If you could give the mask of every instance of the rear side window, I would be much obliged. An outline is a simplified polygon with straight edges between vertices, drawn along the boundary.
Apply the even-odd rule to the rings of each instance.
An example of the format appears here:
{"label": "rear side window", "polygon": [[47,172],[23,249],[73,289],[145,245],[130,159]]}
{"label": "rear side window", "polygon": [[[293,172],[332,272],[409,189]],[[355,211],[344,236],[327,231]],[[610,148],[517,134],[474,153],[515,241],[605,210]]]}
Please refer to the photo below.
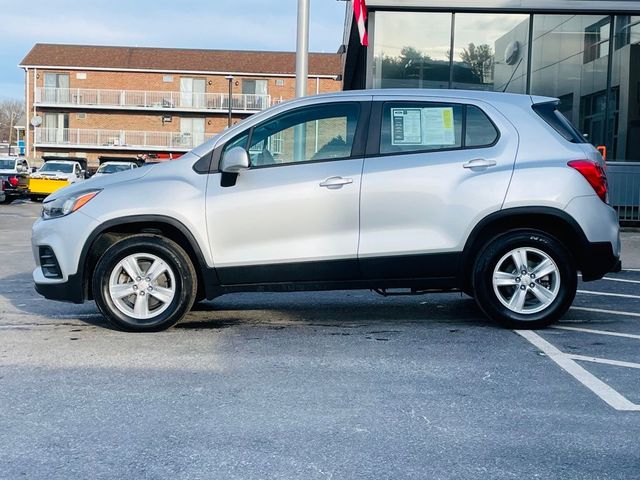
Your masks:
{"label": "rear side window", "polygon": [[548,103],[536,104],[532,106],[533,110],[548,124],[565,139],[573,143],[587,143],[587,141],[584,137],[557,108],[557,102],[550,102]]}
{"label": "rear side window", "polygon": [[465,148],[477,148],[490,146],[496,143],[499,136],[498,130],[489,118],[480,108],[470,105],[417,102],[384,103],[380,142],[380,154],[424,152]]}
{"label": "rear side window", "polygon": [[415,102],[404,102],[400,103],[384,103],[380,150],[380,154],[426,151],[461,148],[462,144],[462,128],[463,106],[459,105]]}

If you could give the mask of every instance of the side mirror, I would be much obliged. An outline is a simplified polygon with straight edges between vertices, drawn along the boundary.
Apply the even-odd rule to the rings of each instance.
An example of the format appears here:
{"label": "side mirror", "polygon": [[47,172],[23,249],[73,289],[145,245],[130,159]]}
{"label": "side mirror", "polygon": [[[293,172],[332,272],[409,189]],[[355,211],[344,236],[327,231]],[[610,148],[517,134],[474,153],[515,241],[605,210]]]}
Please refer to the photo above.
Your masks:
{"label": "side mirror", "polygon": [[249,169],[250,163],[248,152],[243,147],[235,147],[224,153],[220,163],[220,171],[226,173],[239,173],[242,171]]}

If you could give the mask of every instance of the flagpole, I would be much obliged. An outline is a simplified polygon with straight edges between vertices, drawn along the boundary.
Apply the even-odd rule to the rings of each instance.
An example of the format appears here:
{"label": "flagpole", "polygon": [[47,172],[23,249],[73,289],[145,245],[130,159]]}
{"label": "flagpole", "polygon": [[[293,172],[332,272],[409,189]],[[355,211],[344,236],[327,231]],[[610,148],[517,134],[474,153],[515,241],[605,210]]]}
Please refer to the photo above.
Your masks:
{"label": "flagpole", "polygon": [[309,34],[309,8],[310,0],[298,0],[297,32],[296,55],[296,97],[302,97],[306,96],[307,92],[308,64]]}

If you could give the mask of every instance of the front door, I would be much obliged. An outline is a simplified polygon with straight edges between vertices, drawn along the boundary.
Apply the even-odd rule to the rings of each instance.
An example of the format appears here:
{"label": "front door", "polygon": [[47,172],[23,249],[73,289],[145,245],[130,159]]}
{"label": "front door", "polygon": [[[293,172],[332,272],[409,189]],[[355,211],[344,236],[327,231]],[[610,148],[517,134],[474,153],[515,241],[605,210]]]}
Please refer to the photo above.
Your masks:
{"label": "front door", "polygon": [[381,114],[380,124],[371,126],[379,135],[376,142],[377,154],[366,158],[363,173],[361,203],[361,231],[359,256],[364,278],[415,278],[449,277],[455,274],[459,257],[470,229],[485,216],[501,208],[511,176],[518,145],[518,136],[513,126],[493,108],[483,104],[481,108],[444,99],[440,102],[390,100],[375,103]]}
{"label": "front door", "polygon": [[294,282],[354,279],[358,278],[357,253],[359,229],[359,196],[363,157],[353,145],[362,106],[356,102],[343,102],[297,108],[266,121],[232,139],[223,147],[225,151],[235,146],[242,146],[250,152],[251,167],[237,176],[235,186],[221,187],[221,173],[210,175],[207,190],[207,216],[209,236],[220,281],[224,285],[255,283]]}

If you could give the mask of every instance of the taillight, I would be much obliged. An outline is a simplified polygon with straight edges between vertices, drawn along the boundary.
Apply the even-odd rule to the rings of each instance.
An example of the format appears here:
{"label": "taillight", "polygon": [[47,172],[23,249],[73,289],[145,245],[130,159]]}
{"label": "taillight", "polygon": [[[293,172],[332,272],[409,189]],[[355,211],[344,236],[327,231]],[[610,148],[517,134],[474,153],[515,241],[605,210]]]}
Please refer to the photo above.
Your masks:
{"label": "taillight", "polygon": [[608,187],[606,174],[602,166],[597,162],[586,160],[576,160],[568,162],[568,165],[580,172],[592,187],[600,199],[604,202],[608,201],[607,195],[608,191]]}
{"label": "taillight", "polygon": [[14,176],[11,176],[7,178],[9,183],[12,187],[17,187],[19,183],[19,179],[18,178]]}

